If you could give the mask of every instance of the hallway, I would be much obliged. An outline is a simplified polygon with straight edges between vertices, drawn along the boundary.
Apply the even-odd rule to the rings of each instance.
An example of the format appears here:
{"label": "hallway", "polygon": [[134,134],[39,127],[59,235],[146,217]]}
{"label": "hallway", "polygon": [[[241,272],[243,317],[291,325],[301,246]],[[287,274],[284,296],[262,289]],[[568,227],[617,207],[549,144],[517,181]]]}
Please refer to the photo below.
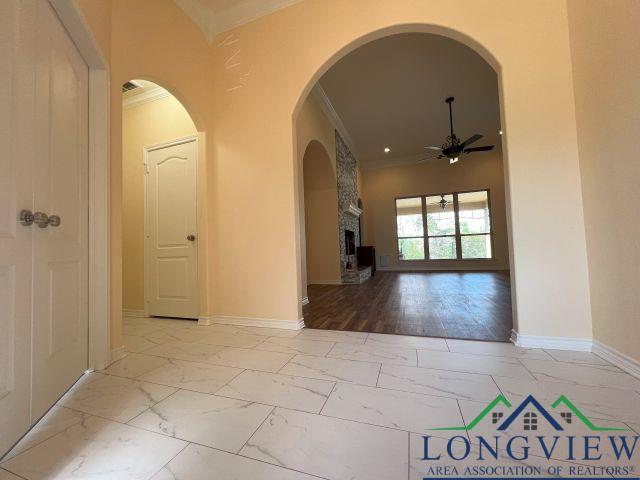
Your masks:
{"label": "hallway", "polygon": [[[191,321],[126,317],[124,328],[127,356],[104,371],[85,375],[0,464],[0,479],[48,479],[59,478],[188,480],[257,478],[276,480],[347,479],[420,479],[426,472],[421,434],[433,435],[434,446],[443,444],[449,433],[430,429],[467,424],[500,392],[514,403],[531,393],[546,405],[563,393],[597,425],[640,430],[640,382],[591,353],[520,348],[507,344],[307,329],[299,331],[220,325],[200,327]],[[533,449],[526,465],[543,466],[549,462]],[[487,432],[495,428],[490,422],[477,424],[475,432]],[[584,429],[578,421],[564,428]],[[517,428],[510,428],[506,436],[517,435]],[[525,465],[519,462],[505,460],[506,465]],[[473,465],[473,458],[459,464]]]}

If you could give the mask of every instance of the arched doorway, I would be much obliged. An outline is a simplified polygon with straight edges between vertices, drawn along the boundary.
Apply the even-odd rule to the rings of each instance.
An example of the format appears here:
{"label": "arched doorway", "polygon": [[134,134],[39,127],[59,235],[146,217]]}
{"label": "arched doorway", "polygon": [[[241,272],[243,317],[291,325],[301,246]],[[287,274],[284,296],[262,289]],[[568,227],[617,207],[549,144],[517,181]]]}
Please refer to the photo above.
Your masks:
{"label": "arched doorway", "polygon": [[[362,197],[367,207],[359,236],[371,248],[379,269],[402,273],[391,284],[371,287],[370,294],[355,295],[362,304],[343,302],[353,289],[335,290],[342,307],[354,310],[343,315],[351,322],[321,321],[311,312],[311,326],[324,325],[366,331],[459,338],[508,341],[513,327],[509,279],[510,261],[505,172],[503,166],[503,141],[500,115],[499,72],[479,53],[457,40],[429,33],[398,33],[394,31],[359,46],[322,67],[324,71],[300,111],[314,98],[336,131],[337,170],[344,159],[357,158],[357,170],[351,182],[355,199]],[[428,145],[441,146],[453,138],[460,143],[478,132],[485,140],[472,146],[491,146],[490,151],[469,152],[455,165],[446,158],[429,158],[424,149]],[[445,97],[457,96],[461,114],[451,126]],[[338,210],[359,213],[349,205],[338,204]]]}
{"label": "arched doorway", "polygon": [[[201,151],[200,136],[189,113],[178,99],[159,84],[144,79],[133,79],[123,84],[122,148],[123,196],[122,233],[123,263],[123,317],[173,317],[197,320],[200,316],[203,269],[198,267],[204,262],[200,257],[205,247],[198,223],[201,188],[198,178]],[[126,348],[129,337],[125,320],[124,331]]]}

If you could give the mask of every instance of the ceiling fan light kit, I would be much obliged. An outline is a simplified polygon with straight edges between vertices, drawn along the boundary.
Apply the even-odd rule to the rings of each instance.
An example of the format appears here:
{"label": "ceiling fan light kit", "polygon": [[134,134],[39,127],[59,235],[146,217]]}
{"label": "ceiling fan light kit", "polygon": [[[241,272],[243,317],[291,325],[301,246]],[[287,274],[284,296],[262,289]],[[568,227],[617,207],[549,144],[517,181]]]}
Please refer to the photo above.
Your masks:
{"label": "ceiling fan light kit", "polygon": [[447,138],[445,143],[441,147],[431,146],[424,147],[427,149],[441,152],[435,157],[439,159],[448,158],[450,164],[458,163],[460,154],[467,154],[475,152],[492,150],[494,145],[466,148],[483,137],[483,135],[475,134],[470,137],[465,141],[461,142],[454,132],[453,122],[452,105],[455,99],[454,97],[447,97],[445,100],[449,107],[450,127],[450,134]]}

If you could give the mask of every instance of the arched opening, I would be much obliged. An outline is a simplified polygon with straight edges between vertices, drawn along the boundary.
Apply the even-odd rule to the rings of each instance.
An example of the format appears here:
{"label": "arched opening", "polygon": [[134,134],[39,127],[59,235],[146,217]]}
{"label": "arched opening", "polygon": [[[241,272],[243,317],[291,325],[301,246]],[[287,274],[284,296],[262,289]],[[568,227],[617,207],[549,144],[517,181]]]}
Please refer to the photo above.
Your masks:
{"label": "arched opening", "polygon": [[[204,231],[199,226],[201,216],[200,209],[203,186],[199,178],[202,173],[202,139],[188,111],[172,93],[157,83],[141,79],[133,79],[122,85],[123,104],[122,117],[122,170],[123,186],[122,235],[123,317],[170,317],[197,320],[203,308],[203,280],[206,270],[198,267],[203,263],[205,250]],[[127,343],[136,339],[129,336],[125,319],[125,348],[136,348]]]}
{"label": "arched opening", "polygon": [[[324,318],[313,307],[313,286],[308,296],[312,304],[303,310],[306,326],[311,327],[456,338],[508,341],[513,327],[510,270],[510,236],[505,138],[502,131],[500,73],[497,61],[479,45],[459,33],[434,27],[406,25],[372,33],[346,46],[319,69],[294,111],[294,137],[300,142],[300,117],[315,104],[335,131],[339,229],[338,238],[341,243],[341,283],[363,283],[360,291],[341,286],[332,287],[335,297],[324,295],[325,301],[340,300],[347,323]],[[299,195],[306,196],[306,186],[298,186]],[[444,103],[447,97],[456,98],[451,104]],[[370,295],[356,294],[369,288]]]}
{"label": "arched opening", "polygon": [[324,146],[318,140],[313,140],[306,147],[302,162],[304,185],[304,228],[305,246],[303,258],[303,270],[305,274],[306,285],[315,284],[338,283],[340,279],[340,263],[338,233],[338,218],[336,214],[338,207],[338,195],[335,170],[328,153]]}

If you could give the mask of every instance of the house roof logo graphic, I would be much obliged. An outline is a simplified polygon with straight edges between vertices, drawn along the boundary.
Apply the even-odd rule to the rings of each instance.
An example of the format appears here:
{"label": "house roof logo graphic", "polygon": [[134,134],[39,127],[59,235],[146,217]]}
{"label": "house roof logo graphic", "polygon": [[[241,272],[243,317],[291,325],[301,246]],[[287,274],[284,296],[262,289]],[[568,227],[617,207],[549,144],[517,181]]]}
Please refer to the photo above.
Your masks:
{"label": "house roof logo graphic", "polygon": [[[563,427],[533,395],[529,395],[495,428],[499,431],[506,431],[522,413],[526,411],[529,412],[533,409],[557,431],[564,431]],[[492,401],[470,422],[467,425],[452,427],[435,428],[431,430],[446,431],[468,431],[472,430],[490,414],[497,408],[501,406],[507,409],[512,409],[512,404],[502,393]],[[584,426],[592,431],[626,431],[626,428],[619,428],[601,427],[597,426],[583,413],[564,395],[560,395],[551,405],[551,409],[556,409],[562,406],[581,421]]]}

